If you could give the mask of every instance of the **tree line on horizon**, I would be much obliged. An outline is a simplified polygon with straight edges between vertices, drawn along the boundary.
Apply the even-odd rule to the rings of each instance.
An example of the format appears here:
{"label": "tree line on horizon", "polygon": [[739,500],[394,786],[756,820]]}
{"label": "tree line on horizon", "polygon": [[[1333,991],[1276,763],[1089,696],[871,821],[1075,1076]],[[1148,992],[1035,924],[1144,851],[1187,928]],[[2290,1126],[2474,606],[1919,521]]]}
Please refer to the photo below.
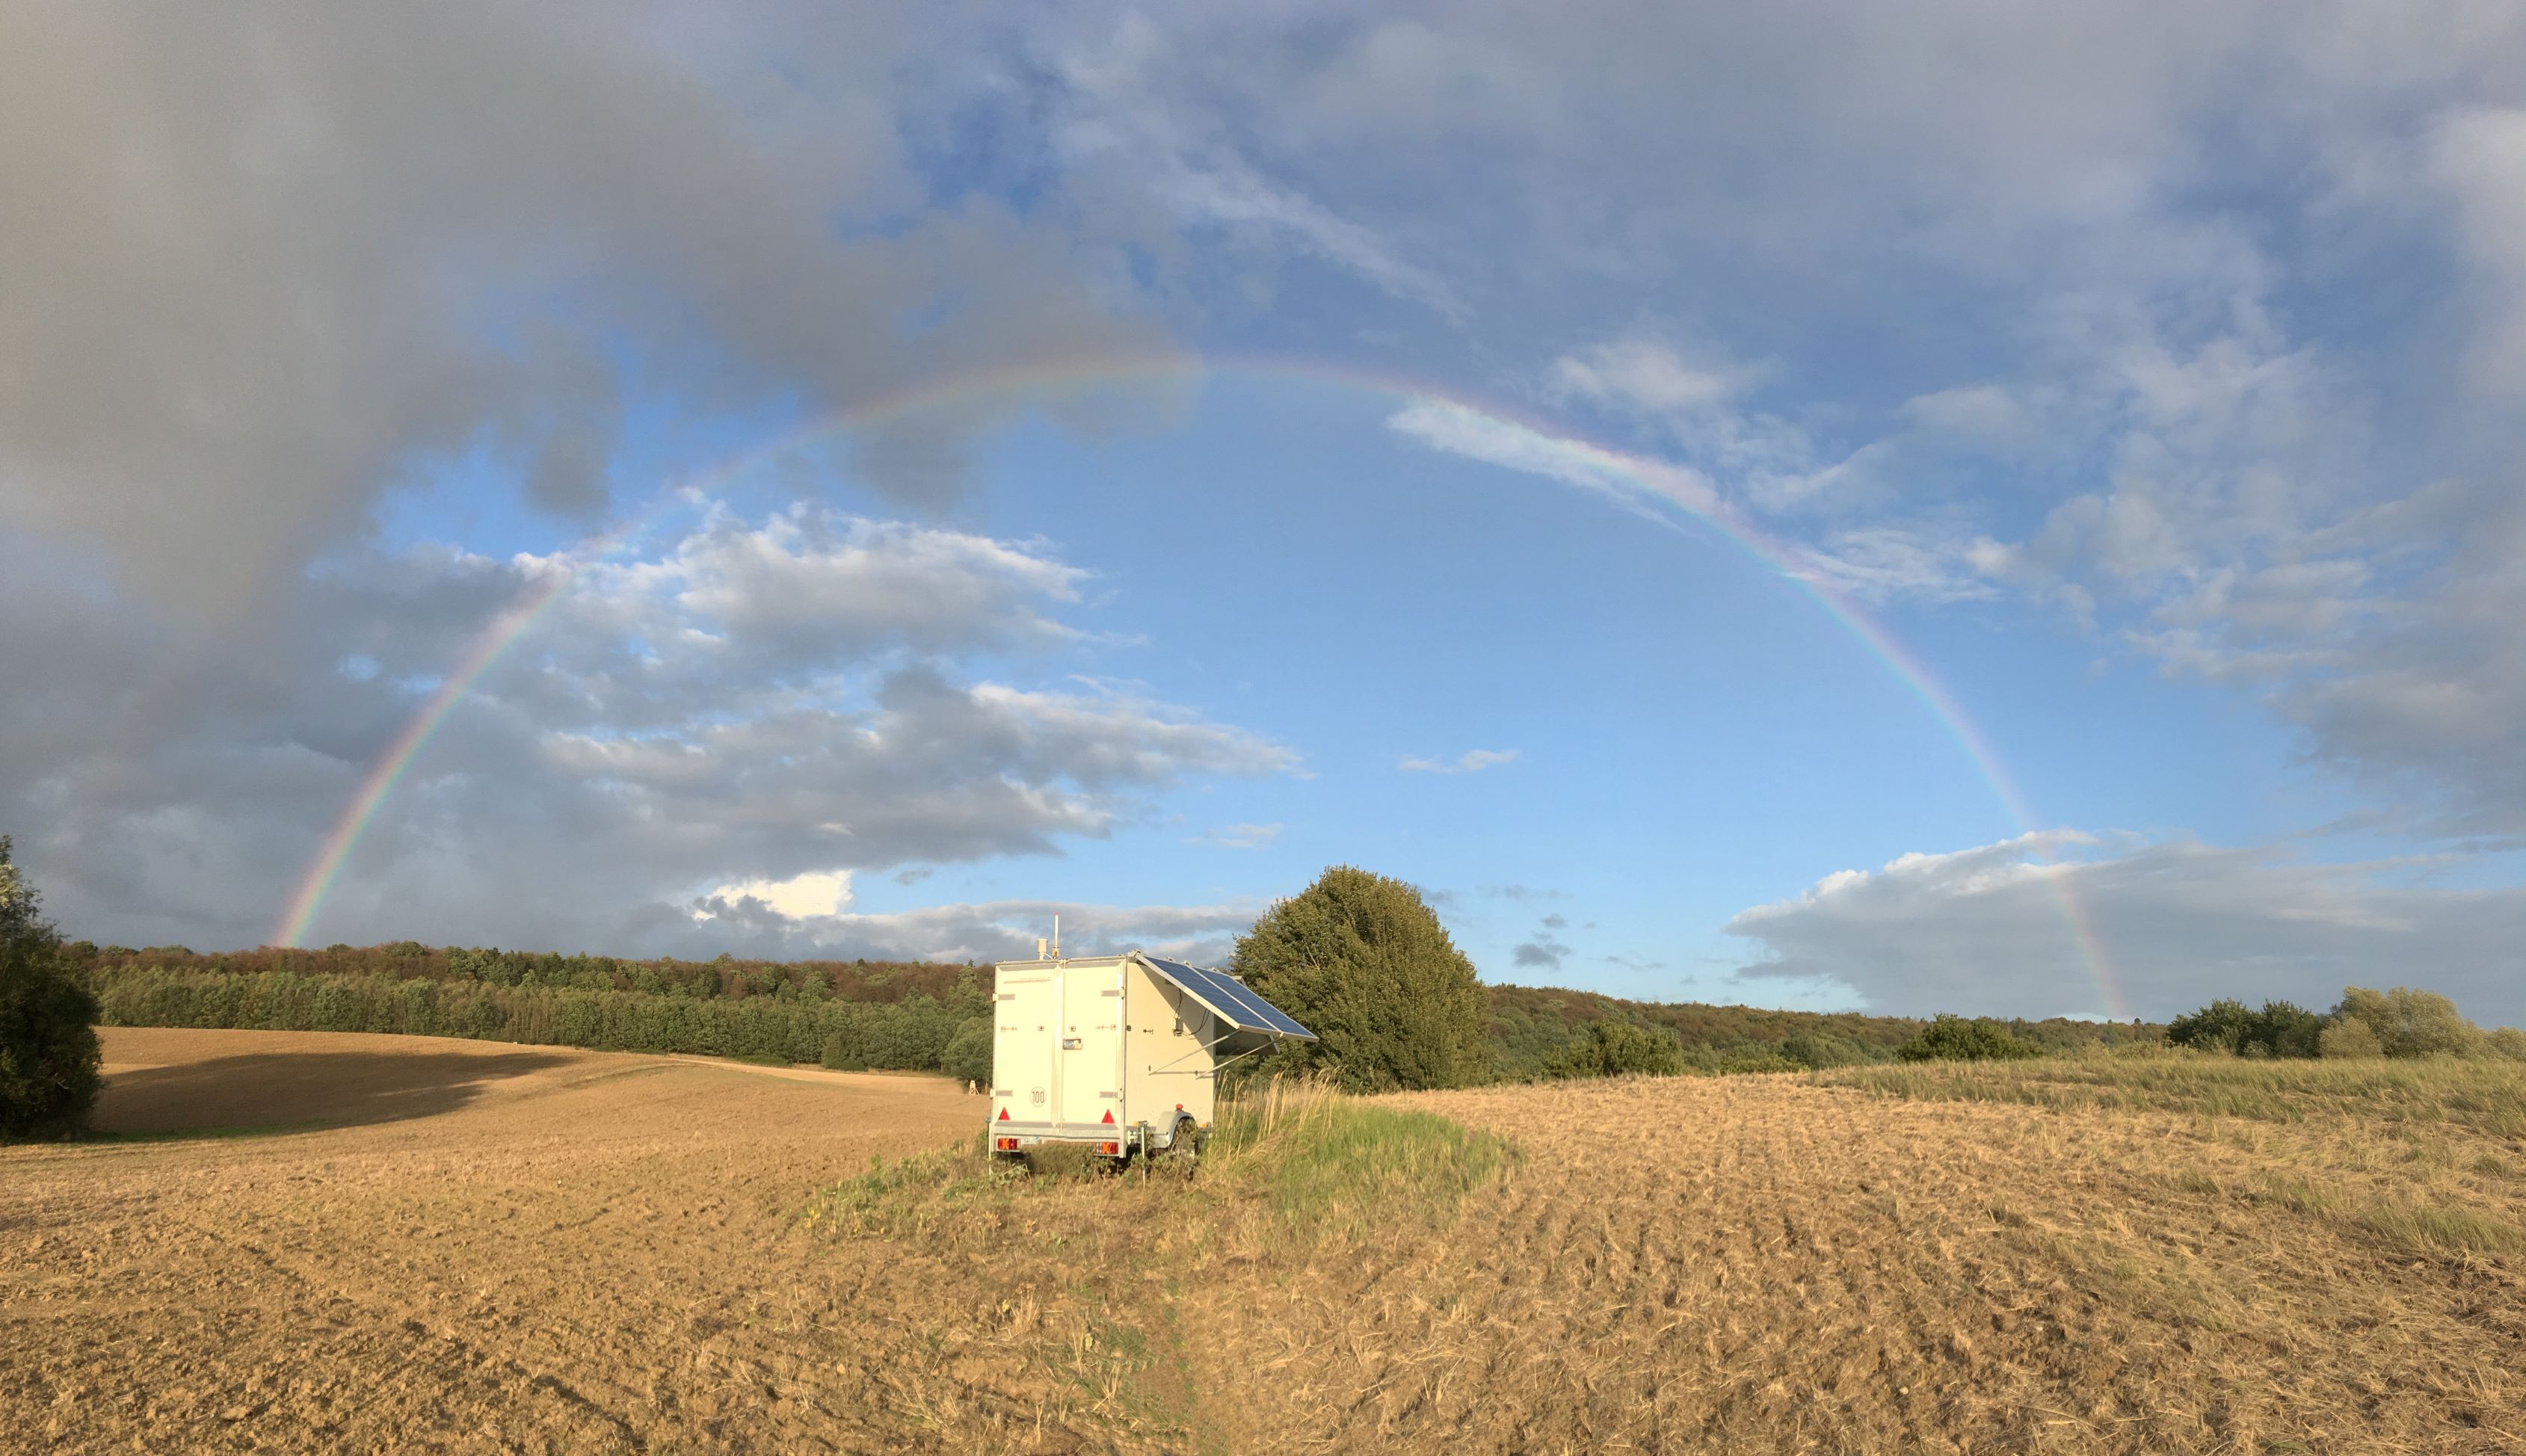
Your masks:
{"label": "tree line on horizon", "polygon": [[[935,1071],[977,1082],[988,1079],[992,1050],[988,970],[969,963],[636,959],[401,942],[199,954],[181,946],[134,948],[63,940],[41,920],[0,838],[0,1136],[48,1135],[76,1128],[95,1092],[95,1025],[393,1032],[629,1051],[703,1054],[835,1068]],[[1228,968],[1319,1034],[1317,1042],[1285,1044],[1242,1075],[1322,1074],[1358,1092],[1614,1076],[1790,1072],[1889,1062],[2033,1057],[2122,1045],[2176,1045],[2242,1056],[2526,1055],[2526,1032],[2474,1029],[2443,995],[2349,988],[2341,1005],[2322,1015],[2275,1001],[2254,1012],[2227,999],[2168,1024],[1895,1017],[1631,1001],[1583,990],[1484,984],[1414,885],[1350,866],[1335,866],[1299,894],[1275,903],[1236,944]]]}

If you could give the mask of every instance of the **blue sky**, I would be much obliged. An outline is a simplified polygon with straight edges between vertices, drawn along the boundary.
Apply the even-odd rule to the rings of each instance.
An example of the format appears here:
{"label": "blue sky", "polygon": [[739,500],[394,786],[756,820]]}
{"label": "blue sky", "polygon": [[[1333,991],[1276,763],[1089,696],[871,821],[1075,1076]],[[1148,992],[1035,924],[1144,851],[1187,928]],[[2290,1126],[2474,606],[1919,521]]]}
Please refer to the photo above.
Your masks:
{"label": "blue sky", "polygon": [[[274,939],[430,695],[527,601],[559,594],[452,708],[351,841],[303,933],[670,954],[994,956],[1028,947],[1057,911],[1073,946],[1150,945],[1216,960],[1260,908],[1344,862],[1421,884],[1486,977],[1642,995],[1877,1010],[2163,1016],[2217,993],[2329,1004],[2346,982],[2432,984],[2490,1021],[2526,1019],[2526,30],[2505,7],[2059,7],[2036,15],[1960,3],[1805,18],[1629,7],[887,10],[811,17],[737,9],[346,16],[267,35],[115,11],[7,25],[0,124],[41,137],[2,172],[0,320],[0,828],[74,934],[212,948]],[[1953,724],[1840,618],[1867,621],[1956,706]],[[709,469],[838,418],[733,477]]]}

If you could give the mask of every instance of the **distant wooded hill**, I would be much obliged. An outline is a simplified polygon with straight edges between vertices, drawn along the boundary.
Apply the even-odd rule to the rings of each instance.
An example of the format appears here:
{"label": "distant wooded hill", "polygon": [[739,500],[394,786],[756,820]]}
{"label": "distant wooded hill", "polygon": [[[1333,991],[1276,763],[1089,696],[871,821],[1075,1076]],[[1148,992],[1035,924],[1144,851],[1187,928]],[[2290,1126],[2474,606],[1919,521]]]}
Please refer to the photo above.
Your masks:
{"label": "distant wooded hill", "polygon": [[[1667,1030],[1683,1044],[1687,1066],[1701,1072],[1770,1071],[1853,1065],[1892,1060],[1895,1048],[1914,1037],[1930,1023],[1928,1018],[1776,1010],[1734,1005],[1642,1002],[1566,988],[1489,985],[1494,1048],[1504,1079],[1523,1080],[1541,1075],[1546,1061],[1592,1022],[1611,1018]],[[2054,1052],[2091,1045],[2161,1040],[2166,1029],[2156,1024],[2089,1022],[2055,1018],[2037,1021],[2004,1018],[1994,1023],[2019,1039]]]}
{"label": "distant wooded hill", "polygon": [[[651,960],[406,943],[199,954],[181,946],[135,948],[76,942],[66,948],[104,1001],[108,1023],[406,1031],[639,1050],[705,1052],[865,1066],[938,1067],[956,1033],[986,1014],[986,968],[940,962]],[[1705,1073],[1777,1071],[1884,1062],[1928,1023],[1920,1018],[1636,1001],[1566,988],[1490,985],[1491,1078],[1523,1081],[1547,1075],[1547,1063],[1596,1022],[1610,1019],[1666,1031],[1681,1044],[1688,1069]],[[2052,1020],[1998,1022],[2018,1039],[2053,1050],[2163,1037],[2163,1026]],[[397,991],[392,982],[437,982]]]}

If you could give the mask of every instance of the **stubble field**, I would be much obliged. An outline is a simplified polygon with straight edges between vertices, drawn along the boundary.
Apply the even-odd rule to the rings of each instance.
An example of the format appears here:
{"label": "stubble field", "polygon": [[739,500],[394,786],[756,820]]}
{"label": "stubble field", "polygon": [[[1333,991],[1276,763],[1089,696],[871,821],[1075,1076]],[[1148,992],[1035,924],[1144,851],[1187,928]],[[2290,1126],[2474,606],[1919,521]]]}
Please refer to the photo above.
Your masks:
{"label": "stubble field", "polygon": [[108,1121],[227,1127],[361,1119],[328,1130],[0,1150],[0,1438],[39,1449],[848,1450],[2490,1451],[2526,1449],[2526,1086],[2501,1067],[2374,1077],[2166,1062],[1513,1087],[1349,1102],[1296,1095],[1257,1110],[1195,1181],[1005,1177],[965,1151],[983,1104],[930,1079],[777,1073],[657,1058],[415,1039],[116,1030]]}

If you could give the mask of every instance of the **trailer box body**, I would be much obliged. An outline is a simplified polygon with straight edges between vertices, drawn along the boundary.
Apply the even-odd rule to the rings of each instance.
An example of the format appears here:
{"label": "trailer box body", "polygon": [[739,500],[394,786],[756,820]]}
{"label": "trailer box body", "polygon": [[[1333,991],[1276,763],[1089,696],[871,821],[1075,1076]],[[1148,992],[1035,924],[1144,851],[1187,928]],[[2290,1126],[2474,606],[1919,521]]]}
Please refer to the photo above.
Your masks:
{"label": "trailer box body", "polygon": [[1312,1035],[1228,976],[1134,952],[1119,956],[1006,962],[994,967],[994,1055],[989,1123],[995,1152],[1026,1152],[1048,1142],[1080,1143],[1112,1158],[1169,1151],[1181,1136],[1205,1136],[1213,1121],[1217,1070],[1223,1063],[1265,1047],[1276,1037]]}

